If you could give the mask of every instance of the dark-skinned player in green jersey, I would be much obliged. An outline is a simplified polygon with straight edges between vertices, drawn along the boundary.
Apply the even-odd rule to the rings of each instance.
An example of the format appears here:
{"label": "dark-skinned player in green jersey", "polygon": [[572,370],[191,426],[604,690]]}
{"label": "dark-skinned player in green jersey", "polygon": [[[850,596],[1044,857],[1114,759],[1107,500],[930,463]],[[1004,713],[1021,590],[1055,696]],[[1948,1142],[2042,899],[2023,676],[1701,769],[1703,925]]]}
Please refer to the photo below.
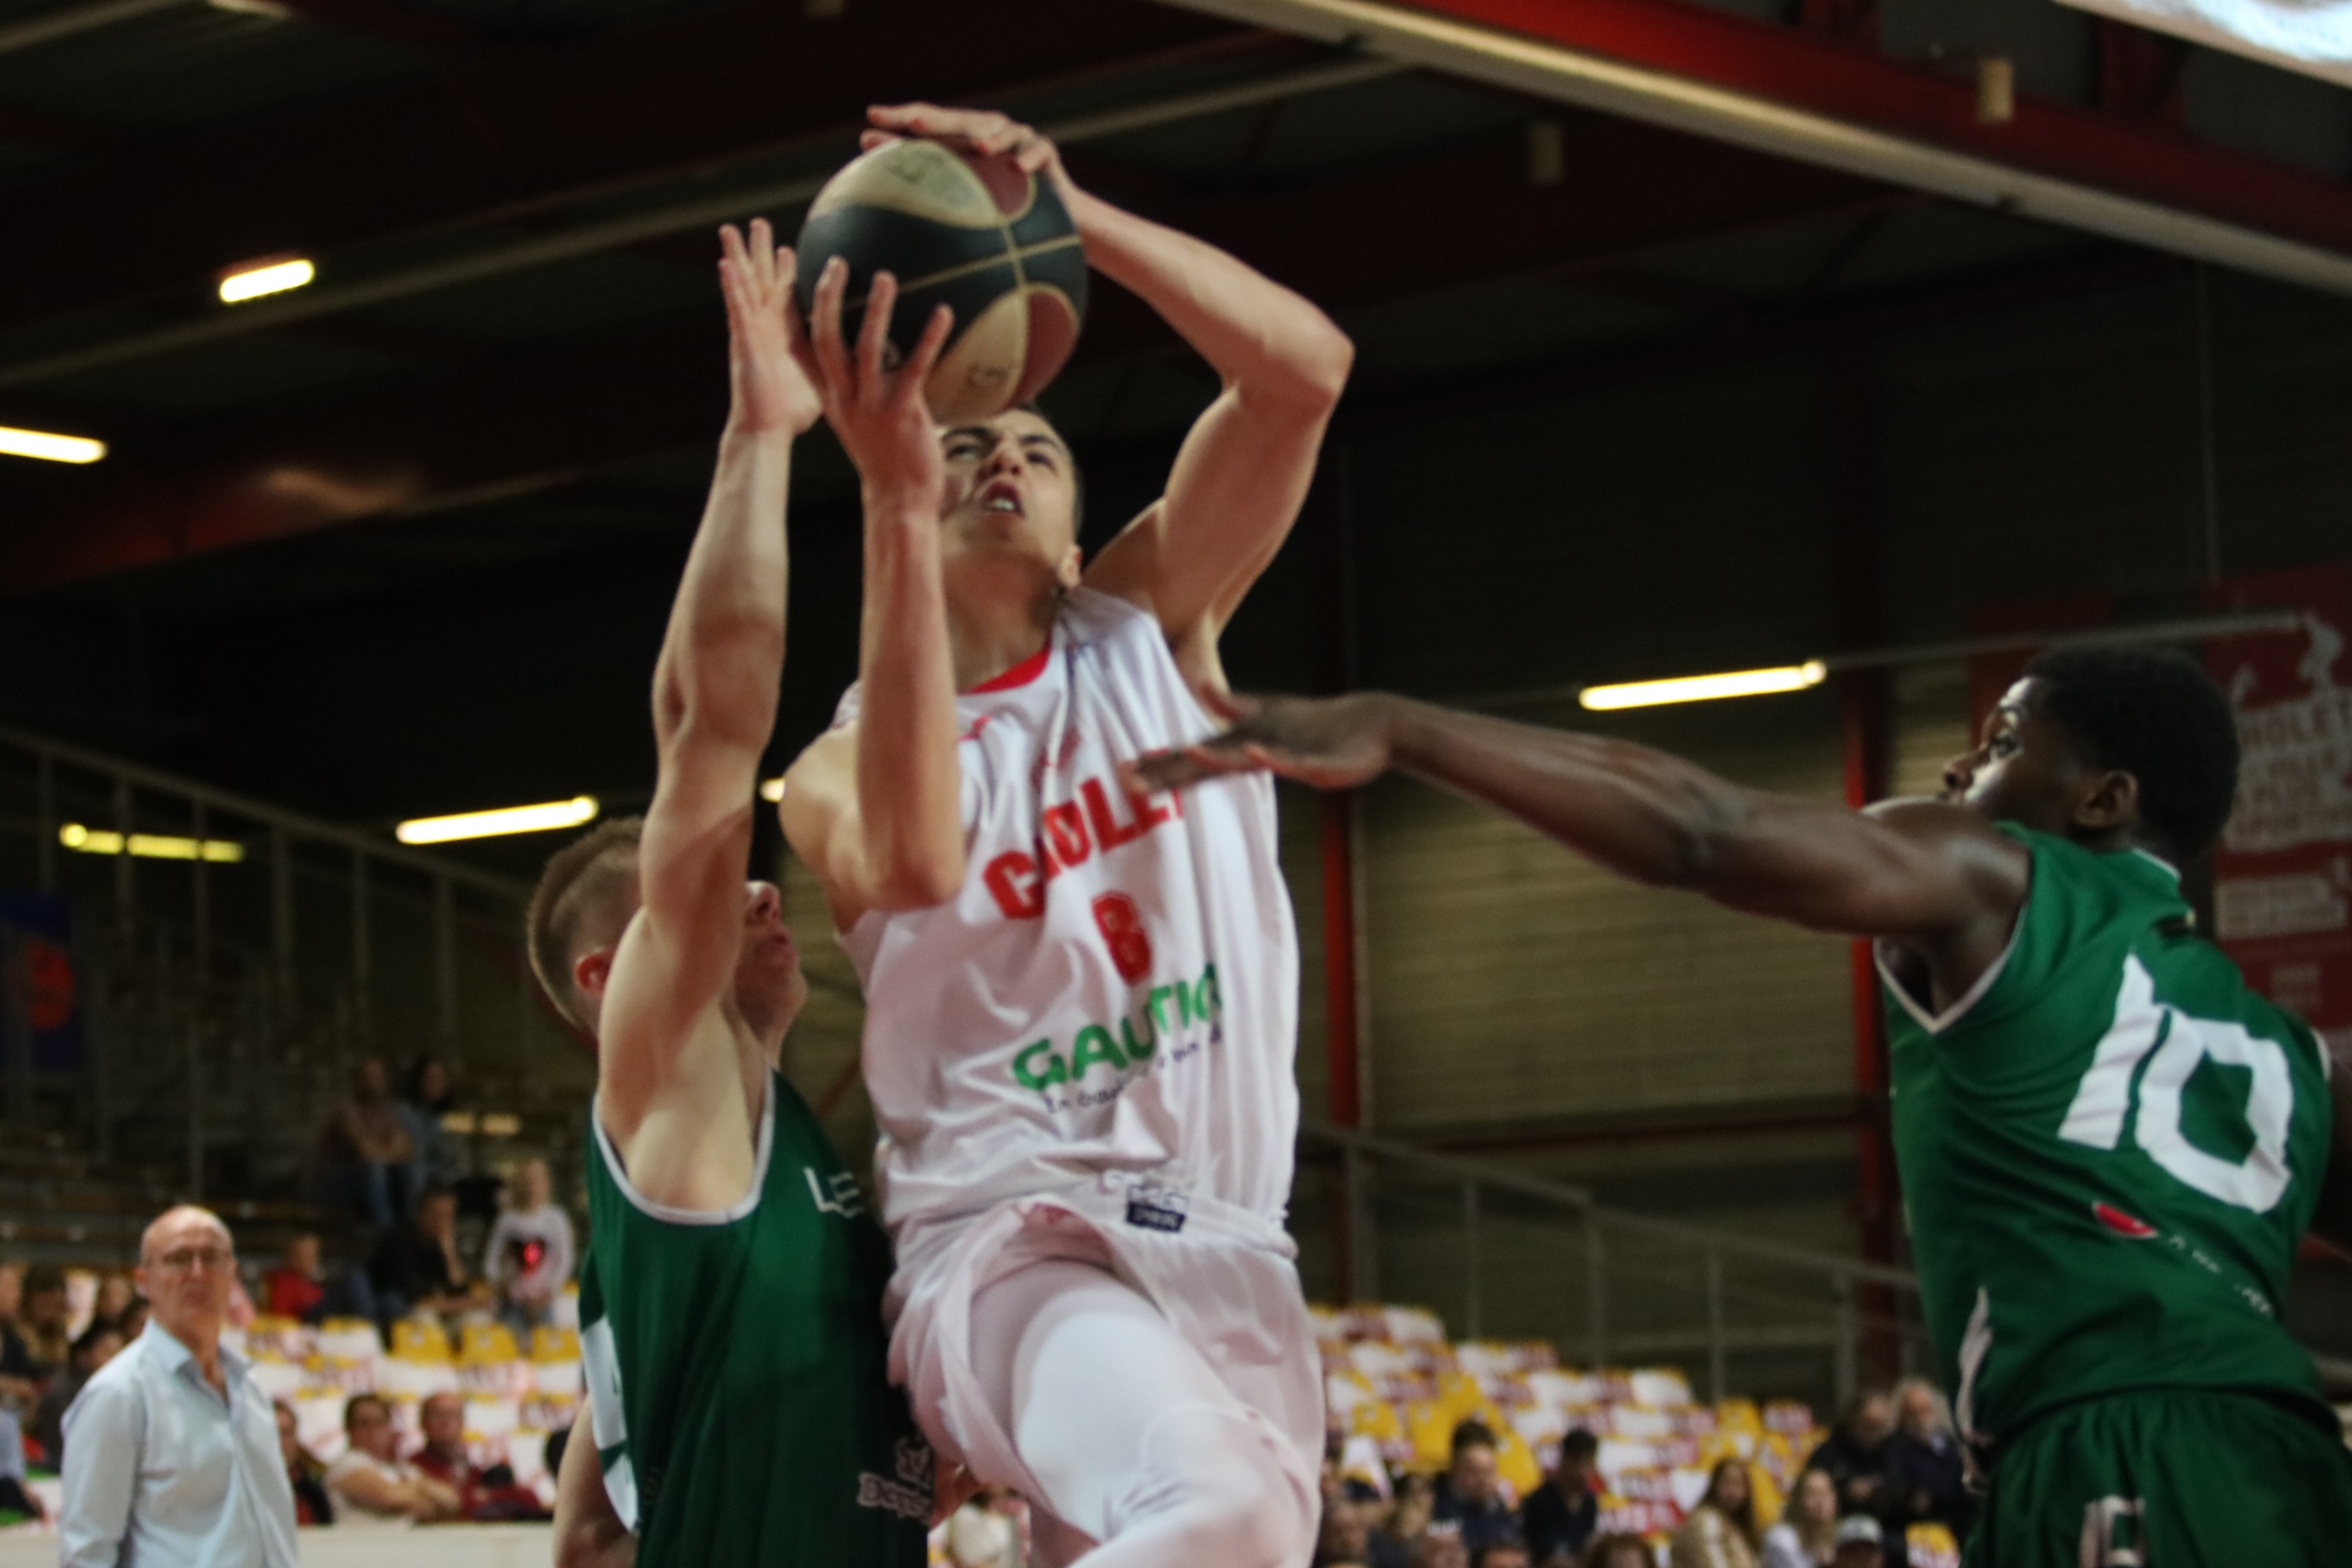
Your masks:
{"label": "dark-skinned player in green jersey", "polygon": [[1857,810],[1748,791],[1674,757],[1621,741],[1539,729],[1378,694],[1236,701],[1230,733],[1139,766],[1139,785],[1213,787],[1216,773],[1265,768],[1326,788],[1350,787],[1394,767],[1506,811],[1631,880],[1696,891],[1733,909],[1874,941],[1890,1007],[1894,1133],[1927,1322],[1966,1436],[1990,1477],[1986,1511],[1968,1547],[1970,1568],[2310,1568],[2352,1562],[2352,1465],[2307,1355],[2280,1321],[2293,1258],[2305,1228],[2352,1243],[2352,1075],[2331,1081],[2324,1040],[2246,986],[2227,957],[2196,935],[2176,868],[2203,856],[2225,826],[2235,788],[2238,746],[2229,702],[2196,664],[2152,650],[2080,647],[2042,654],[1991,714],[1977,748],[1948,764],[1943,796]]}
{"label": "dark-skinned player in green jersey", "polygon": [[[773,885],[746,880],[761,761],[775,721],[784,650],[787,562],[785,509],[793,445],[821,416],[792,299],[793,259],[762,221],[722,231],[721,279],[730,321],[732,403],[708,505],[691,547],[653,678],[657,784],[645,818],[607,821],[551,858],[526,916],[532,966],[552,1002],[598,1043],[598,1082],[587,1128],[591,1244],[582,1269],[581,1314],[587,1402],[560,1467],[554,1533],[562,1568],[919,1568],[926,1560],[935,1463],[899,1393],[888,1385],[880,1298],[891,1267],[887,1243],[813,1114],[777,1068],[780,1046],[808,993]],[[937,321],[908,366],[916,384],[945,334]]]}

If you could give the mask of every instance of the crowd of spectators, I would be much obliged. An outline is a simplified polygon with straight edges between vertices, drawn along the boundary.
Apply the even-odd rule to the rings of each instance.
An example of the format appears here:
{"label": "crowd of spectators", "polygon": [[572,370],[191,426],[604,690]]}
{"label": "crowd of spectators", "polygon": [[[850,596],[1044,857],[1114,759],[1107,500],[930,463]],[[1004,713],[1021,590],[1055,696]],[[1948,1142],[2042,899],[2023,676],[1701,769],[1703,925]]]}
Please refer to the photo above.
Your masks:
{"label": "crowd of spectators", "polygon": [[[372,1056],[356,1064],[349,1094],[327,1116],[318,1143],[315,1190],[321,1203],[356,1228],[351,1262],[337,1269],[325,1266],[317,1237],[299,1237],[265,1282],[269,1310],[311,1323],[340,1315],[369,1318],[383,1328],[421,1310],[456,1321],[478,1311],[494,1311],[520,1333],[544,1323],[577,1262],[571,1215],[553,1198],[551,1174],[543,1160],[525,1160],[506,1184],[504,1206],[498,1205],[499,1183],[469,1174],[446,1123],[455,1095],[446,1064],[428,1055],[413,1064],[395,1097],[387,1063]],[[467,1215],[489,1222],[488,1238],[468,1246],[463,1222]]]}
{"label": "crowd of spectators", "polygon": [[[450,1330],[496,1315],[522,1337],[549,1321],[577,1263],[575,1236],[545,1161],[526,1159],[509,1175],[500,1206],[498,1181],[471,1177],[444,1124],[452,1092],[446,1067],[430,1057],[415,1063],[395,1099],[385,1063],[373,1057],[358,1065],[349,1096],[330,1112],[319,1141],[318,1194],[330,1205],[336,1261],[316,1231],[293,1236],[279,1262],[247,1284],[233,1268],[220,1282],[225,1323],[242,1330],[258,1310],[315,1325],[335,1317],[366,1318],[389,1340],[395,1323],[417,1314],[436,1314]],[[41,1504],[26,1485],[27,1468],[64,1471],[77,1403],[109,1364],[147,1338],[149,1302],[129,1271],[101,1275],[79,1328],[66,1273],[55,1266],[0,1261],[0,1517],[42,1517]],[[426,1431],[424,1453],[402,1458],[383,1402],[362,1394],[344,1413],[352,1452],[331,1469],[303,1454],[285,1406],[277,1416],[285,1472],[303,1521],[531,1517],[540,1500],[501,1466],[478,1473],[465,1456],[462,1404],[451,1396],[426,1400],[419,1412]],[[467,1187],[482,1211],[468,1231],[460,1226],[459,1190]],[[142,1257],[141,1279],[155,1267]]]}
{"label": "crowd of spectators", "polygon": [[49,1265],[25,1266],[0,1260],[0,1515],[40,1516],[40,1506],[25,1486],[26,1461],[53,1468],[62,1464],[64,1415],[91,1378],[144,1330],[148,1307],[127,1275],[108,1275],[100,1281],[90,1320],[77,1336],[71,1331],[72,1311],[65,1271]]}
{"label": "crowd of spectators", "polygon": [[[1807,1461],[1775,1521],[1761,1516],[1751,1464],[1738,1457],[1719,1459],[1664,1551],[1669,1568],[1906,1568],[1906,1533],[1913,1524],[1939,1523],[1960,1540],[1973,1522],[1960,1452],[1943,1398],[1930,1384],[1912,1379],[1893,1391],[1862,1394]],[[1383,1489],[1327,1465],[1324,1514],[1315,1568],[1658,1568],[1658,1552],[1640,1535],[1603,1531],[1598,1439],[1581,1428],[1566,1434],[1551,1471],[1523,1499],[1513,1499],[1501,1475],[1497,1435],[1475,1418],[1454,1427],[1448,1467],[1433,1477],[1406,1472]]]}

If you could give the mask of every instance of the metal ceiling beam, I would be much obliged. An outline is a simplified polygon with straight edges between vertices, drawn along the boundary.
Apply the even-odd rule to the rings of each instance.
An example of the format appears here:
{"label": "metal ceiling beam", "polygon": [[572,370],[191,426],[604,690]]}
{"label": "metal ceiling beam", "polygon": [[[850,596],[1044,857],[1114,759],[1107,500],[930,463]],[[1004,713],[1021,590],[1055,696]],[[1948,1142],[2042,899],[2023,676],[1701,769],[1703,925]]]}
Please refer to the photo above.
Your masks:
{"label": "metal ceiling beam", "polygon": [[[1023,0],[1017,26],[995,8],[947,0],[853,5],[839,18],[811,20],[798,5],[755,0],[692,10],[560,47],[509,45],[450,64],[429,78],[247,124],[149,143],[10,193],[9,231],[44,237],[0,254],[0,320],[19,323],[92,307],[195,304],[219,268],[282,251],[324,256],[377,241],[444,232],[459,224],[542,221],[558,209],[663,180],[698,180],[726,161],[850,133],[884,92],[955,101],[1046,86],[1108,66],[1150,67],[1174,52],[1238,40],[1277,50],[1288,42],[1162,5],[1089,0]],[[137,214],[140,243],[122,244],[124,214]]]}
{"label": "metal ceiling beam", "polygon": [[[268,418],[118,442],[110,463],[68,475],[40,474],[43,493],[81,498],[56,508],[17,503],[0,542],[0,582],[22,593],[367,519],[397,516],[537,488],[614,463],[708,441],[724,417],[723,336],[716,313],[690,326],[515,358]],[[1572,276],[1747,230],[1835,216],[1890,196],[1881,187],[1596,117],[1576,117],[1568,174],[1556,185],[1529,185],[1518,136],[1297,189],[1203,197],[1163,215],[1341,312],[1484,281]],[[1124,291],[1104,289],[1079,350],[1097,362],[1180,346],[1159,321]]]}
{"label": "metal ceiling beam", "polygon": [[2091,110],[2020,97],[2010,122],[1980,124],[1971,82],[1783,26],[1675,0],[1421,0],[1410,6],[1372,0],[1170,0],[1192,9],[1349,45],[1405,62],[2072,227],[2336,292],[2352,293],[2352,187]]}
{"label": "metal ceiling beam", "polygon": [[49,12],[0,27],[0,57],[168,9],[194,4],[196,0],[96,0],[92,3]]}
{"label": "metal ceiling beam", "polygon": [[[786,220],[814,195],[830,172],[696,199],[544,234],[415,268],[293,291],[264,304],[215,310],[190,321],[0,365],[0,389],[11,389],[493,278],[761,214]],[[1392,76],[1404,68],[1388,61],[1340,58],[1214,89],[1183,94],[1046,125],[1043,130],[1062,142],[1074,144]]]}

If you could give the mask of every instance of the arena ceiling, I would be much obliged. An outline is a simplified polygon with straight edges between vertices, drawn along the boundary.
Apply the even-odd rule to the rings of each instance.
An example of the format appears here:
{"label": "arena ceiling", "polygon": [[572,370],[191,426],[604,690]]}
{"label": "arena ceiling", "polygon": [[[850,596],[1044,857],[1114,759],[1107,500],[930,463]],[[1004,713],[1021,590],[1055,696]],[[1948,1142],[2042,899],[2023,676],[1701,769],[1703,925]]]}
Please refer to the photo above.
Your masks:
{"label": "arena ceiling", "polygon": [[[1743,356],[1804,351],[1895,323],[2091,291],[2184,264],[2177,258],[1978,204],[1354,47],[1297,4],[920,0],[0,0],[0,424],[100,437],[110,456],[85,468],[0,459],[1,718],[353,822],[644,783],[643,685],[725,404],[711,227],[761,211],[790,230],[808,191],[852,151],[864,104],[908,97],[997,106],[1062,132],[1080,181],[1227,247],[1331,309],[1360,346],[1344,420],[1367,429]],[[2182,87],[2187,47],[2077,16],[2090,72],[2021,48],[2013,118],[1982,121],[1979,53],[1896,58],[1903,6],[1860,0],[1437,0],[1422,13],[1569,45],[2321,247],[2352,252],[2352,203],[2291,135],[2200,127]],[[1097,528],[1157,472],[1208,384],[1169,333],[1128,297],[1104,288],[1071,369],[1047,399],[1094,475]],[[780,752],[820,723],[854,657],[855,493],[839,455],[819,443],[804,458],[796,511],[795,659]],[[213,291],[226,268],[281,254],[312,258],[319,280],[277,300],[223,307]]]}

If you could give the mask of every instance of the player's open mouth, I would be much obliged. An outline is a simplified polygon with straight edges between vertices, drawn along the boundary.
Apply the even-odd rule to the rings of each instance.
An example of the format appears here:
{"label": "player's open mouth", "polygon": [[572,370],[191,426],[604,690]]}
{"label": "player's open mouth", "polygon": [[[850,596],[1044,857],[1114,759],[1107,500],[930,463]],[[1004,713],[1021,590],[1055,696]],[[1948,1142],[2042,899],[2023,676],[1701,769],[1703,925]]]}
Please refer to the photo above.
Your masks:
{"label": "player's open mouth", "polygon": [[984,489],[981,497],[981,510],[986,514],[1025,515],[1017,487],[1007,480],[993,481]]}

